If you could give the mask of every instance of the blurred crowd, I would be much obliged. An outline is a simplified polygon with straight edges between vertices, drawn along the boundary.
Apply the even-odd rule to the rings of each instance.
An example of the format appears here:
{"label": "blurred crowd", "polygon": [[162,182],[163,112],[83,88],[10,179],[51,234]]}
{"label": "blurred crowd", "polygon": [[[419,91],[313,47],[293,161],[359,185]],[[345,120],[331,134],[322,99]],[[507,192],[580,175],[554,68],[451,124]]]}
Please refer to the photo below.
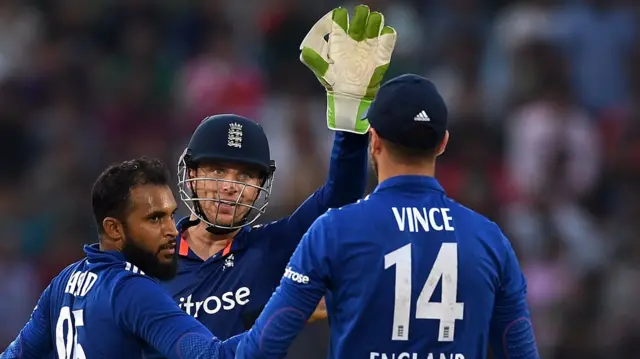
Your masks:
{"label": "blurred crowd", "polygon": [[[398,42],[387,78],[408,72],[424,75],[436,83],[450,108],[451,145],[438,164],[437,175],[450,196],[500,224],[516,248],[529,285],[528,298],[543,359],[637,358],[640,351],[640,312],[633,307],[640,296],[640,8],[635,1],[605,0],[530,0],[526,1],[438,0],[372,0],[365,3],[385,14],[387,23],[398,29]],[[82,244],[96,241],[89,196],[92,181],[107,164],[141,155],[162,157],[174,168],[191,132],[205,115],[233,112],[261,121],[268,134],[277,166],[274,192],[266,221],[289,213],[325,180],[332,133],[325,128],[325,92],[312,74],[298,60],[298,45],[312,24],[335,5],[354,6],[334,0],[313,1],[291,0],[0,0],[0,349],[4,349],[26,321],[40,293],[57,272],[82,256]],[[326,357],[327,324],[311,325],[300,338],[289,357],[314,359]]]}

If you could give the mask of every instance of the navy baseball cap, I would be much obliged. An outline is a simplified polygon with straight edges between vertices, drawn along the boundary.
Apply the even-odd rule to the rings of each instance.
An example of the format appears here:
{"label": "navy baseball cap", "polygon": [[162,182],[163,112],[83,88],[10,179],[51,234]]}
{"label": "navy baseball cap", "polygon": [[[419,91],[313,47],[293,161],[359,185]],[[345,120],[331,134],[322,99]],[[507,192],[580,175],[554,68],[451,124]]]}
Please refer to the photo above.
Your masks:
{"label": "navy baseball cap", "polygon": [[447,129],[448,111],[443,99],[432,82],[423,77],[412,74],[405,74],[392,79],[382,85],[364,117],[376,131],[380,137],[390,142],[410,148],[425,149],[435,148],[443,139]]}

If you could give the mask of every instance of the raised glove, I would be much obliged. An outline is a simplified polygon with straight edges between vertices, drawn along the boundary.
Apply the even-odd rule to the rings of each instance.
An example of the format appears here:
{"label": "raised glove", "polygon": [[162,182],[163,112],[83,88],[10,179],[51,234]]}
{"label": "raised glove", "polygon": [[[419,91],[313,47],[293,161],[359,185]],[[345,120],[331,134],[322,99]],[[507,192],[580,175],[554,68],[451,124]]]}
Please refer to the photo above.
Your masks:
{"label": "raised glove", "polygon": [[[330,130],[343,131],[361,134],[367,133],[369,126],[367,119],[361,119],[373,100],[388,68],[396,40],[396,32],[392,27],[384,26],[384,16],[378,12],[371,12],[366,5],[358,5],[355,9],[355,13],[350,23],[348,11],[343,8],[337,8],[328,13],[315,24],[302,42],[300,60],[314,72],[327,91],[327,123]],[[328,41],[324,39],[328,34]]]}

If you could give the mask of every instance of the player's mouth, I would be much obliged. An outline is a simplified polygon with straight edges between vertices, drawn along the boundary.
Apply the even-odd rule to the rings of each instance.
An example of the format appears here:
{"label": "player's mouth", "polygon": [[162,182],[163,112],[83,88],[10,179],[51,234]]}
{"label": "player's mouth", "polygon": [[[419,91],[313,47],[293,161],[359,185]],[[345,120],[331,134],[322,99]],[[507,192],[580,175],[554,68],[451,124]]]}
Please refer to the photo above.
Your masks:
{"label": "player's mouth", "polygon": [[160,251],[168,255],[173,255],[175,252],[176,246],[176,242],[171,242],[167,244],[163,246],[162,246]]}
{"label": "player's mouth", "polygon": [[231,204],[219,202],[218,205],[218,210],[223,214],[233,214],[236,209],[237,206]]}

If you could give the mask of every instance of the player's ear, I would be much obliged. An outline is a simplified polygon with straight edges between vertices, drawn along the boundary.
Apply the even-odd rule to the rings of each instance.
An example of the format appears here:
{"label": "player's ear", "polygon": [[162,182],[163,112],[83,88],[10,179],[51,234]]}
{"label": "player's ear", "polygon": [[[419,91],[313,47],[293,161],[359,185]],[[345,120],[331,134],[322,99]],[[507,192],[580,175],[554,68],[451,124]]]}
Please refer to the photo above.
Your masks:
{"label": "player's ear", "polygon": [[436,156],[440,156],[441,155],[445,152],[447,144],[448,144],[449,136],[449,130],[445,131],[445,134],[436,153]]}
{"label": "player's ear", "polygon": [[121,222],[117,219],[113,217],[105,217],[102,223],[103,229],[106,235],[110,238],[114,240],[124,240],[124,227]]}
{"label": "player's ear", "polygon": [[376,129],[370,128],[370,154],[372,155],[376,155],[380,154],[381,148],[381,144],[382,144],[379,136],[375,130]]}

